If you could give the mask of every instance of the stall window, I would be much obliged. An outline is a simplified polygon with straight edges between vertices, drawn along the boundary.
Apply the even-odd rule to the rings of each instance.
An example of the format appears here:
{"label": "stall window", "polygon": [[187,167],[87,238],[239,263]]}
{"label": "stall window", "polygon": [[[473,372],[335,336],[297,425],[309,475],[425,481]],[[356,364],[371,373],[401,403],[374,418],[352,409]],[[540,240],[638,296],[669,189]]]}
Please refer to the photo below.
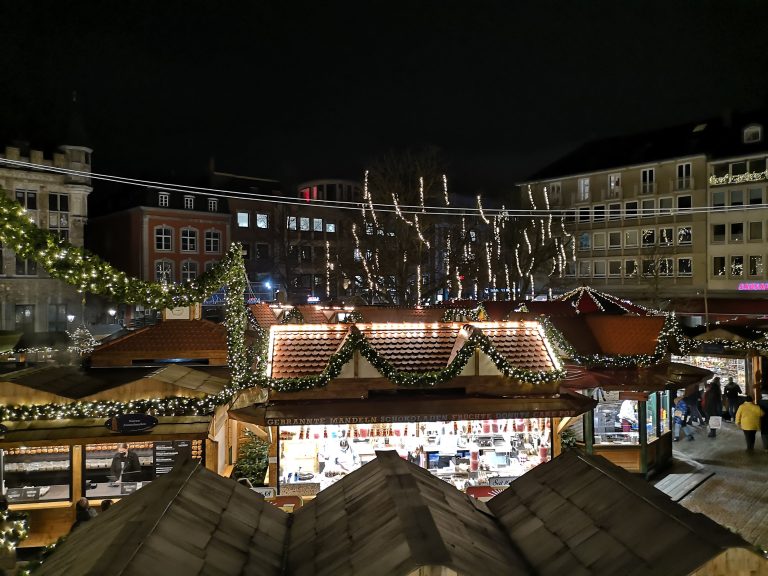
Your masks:
{"label": "stall window", "polygon": [[6,488],[6,496],[11,504],[45,501],[70,500],[72,472],[71,467],[71,448],[67,446],[45,446],[34,448],[25,447],[11,448],[3,451],[3,461],[2,478]]}

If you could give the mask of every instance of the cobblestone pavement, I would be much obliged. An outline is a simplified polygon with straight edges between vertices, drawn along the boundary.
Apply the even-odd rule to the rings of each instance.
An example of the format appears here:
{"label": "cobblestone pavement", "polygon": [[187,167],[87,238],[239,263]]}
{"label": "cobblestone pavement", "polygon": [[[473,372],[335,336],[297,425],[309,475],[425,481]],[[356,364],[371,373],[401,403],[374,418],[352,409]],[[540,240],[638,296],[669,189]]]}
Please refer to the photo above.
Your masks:
{"label": "cobblestone pavement", "polygon": [[768,451],[764,450],[759,431],[754,452],[747,452],[743,432],[734,424],[723,421],[723,426],[717,433],[716,438],[708,438],[706,427],[694,426],[695,441],[682,440],[673,444],[674,459],[671,467],[652,480],[655,484],[667,474],[690,470],[692,465],[698,465],[712,471],[713,475],[681,500],[680,504],[692,511],[702,513],[722,525],[738,533],[747,541],[768,551]]}

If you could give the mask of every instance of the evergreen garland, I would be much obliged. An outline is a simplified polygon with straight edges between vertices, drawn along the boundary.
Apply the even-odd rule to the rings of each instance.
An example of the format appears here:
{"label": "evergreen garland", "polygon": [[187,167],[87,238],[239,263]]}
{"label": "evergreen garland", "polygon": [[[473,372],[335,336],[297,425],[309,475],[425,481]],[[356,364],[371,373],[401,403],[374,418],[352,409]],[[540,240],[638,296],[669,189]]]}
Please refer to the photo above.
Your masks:
{"label": "evergreen garland", "polygon": [[303,315],[300,310],[296,307],[292,307],[287,313],[285,313],[279,323],[283,325],[288,324],[304,324],[304,319]]}

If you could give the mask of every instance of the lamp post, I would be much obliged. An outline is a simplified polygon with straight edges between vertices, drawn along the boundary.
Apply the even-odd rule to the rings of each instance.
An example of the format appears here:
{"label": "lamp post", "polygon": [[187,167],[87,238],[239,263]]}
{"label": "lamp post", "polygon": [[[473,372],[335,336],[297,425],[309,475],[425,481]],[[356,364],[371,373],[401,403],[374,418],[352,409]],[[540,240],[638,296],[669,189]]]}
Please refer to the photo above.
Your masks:
{"label": "lamp post", "polygon": [[73,323],[76,317],[75,315],[70,313],[69,315],[68,313],[66,317],[69,324]]}
{"label": "lamp post", "polygon": [[116,323],[115,322],[115,317],[117,312],[116,309],[112,308],[111,307],[108,311],[108,313],[110,317],[110,324]]}

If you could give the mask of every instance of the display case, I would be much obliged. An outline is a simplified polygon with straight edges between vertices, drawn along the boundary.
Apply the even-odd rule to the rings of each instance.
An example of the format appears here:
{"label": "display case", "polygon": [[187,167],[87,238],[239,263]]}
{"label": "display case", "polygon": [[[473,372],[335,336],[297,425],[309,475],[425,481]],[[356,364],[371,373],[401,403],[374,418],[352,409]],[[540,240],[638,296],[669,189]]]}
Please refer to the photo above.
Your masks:
{"label": "display case", "polygon": [[20,447],[1,450],[2,456],[2,484],[10,504],[17,504],[46,501],[70,500],[71,494],[72,471],[71,466],[72,458],[70,446],[47,446],[34,448]]}

